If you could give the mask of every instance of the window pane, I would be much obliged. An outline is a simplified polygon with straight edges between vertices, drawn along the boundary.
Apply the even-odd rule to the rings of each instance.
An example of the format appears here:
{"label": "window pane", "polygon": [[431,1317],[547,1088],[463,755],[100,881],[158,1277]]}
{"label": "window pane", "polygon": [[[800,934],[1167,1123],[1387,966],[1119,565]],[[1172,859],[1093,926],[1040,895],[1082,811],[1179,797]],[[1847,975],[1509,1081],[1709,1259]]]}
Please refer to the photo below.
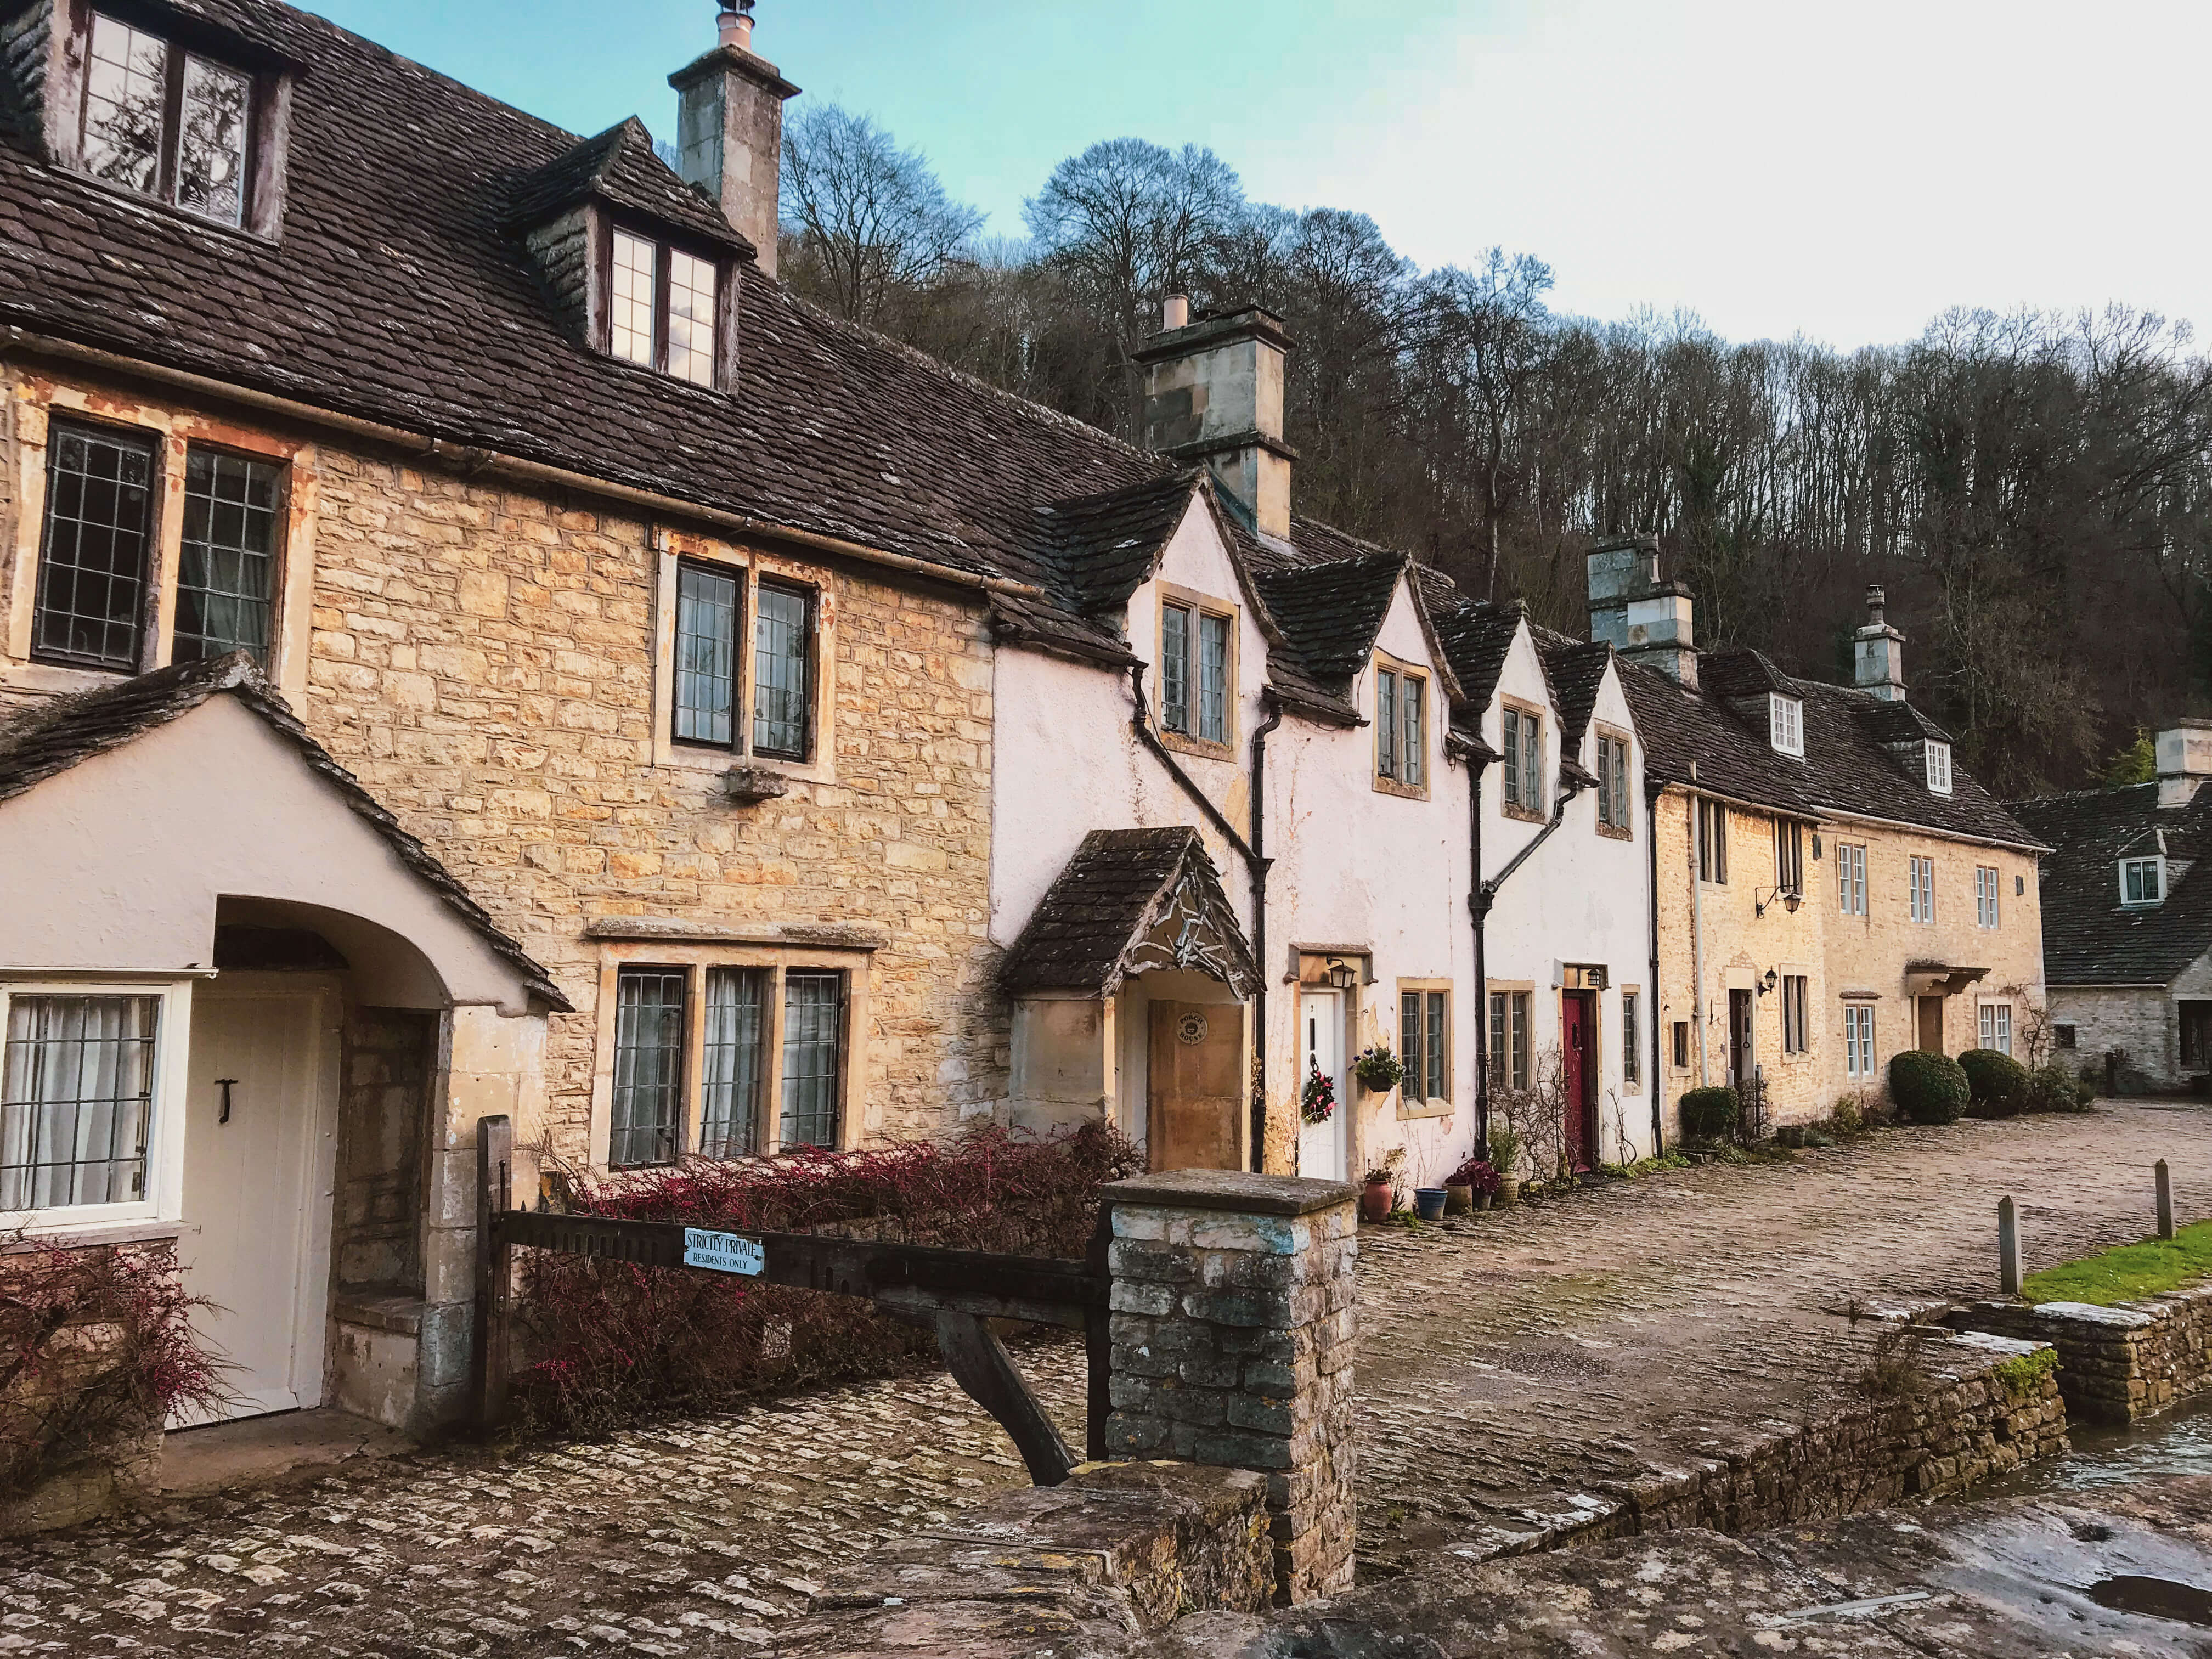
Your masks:
{"label": "window pane", "polygon": [[714,384],[714,319],[716,306],[716,270],[711,263],[672,249],[670,255],[670,273],[667,370],[670,374],[705,386]]}
{"label": "window pane", "polygon": [[1507,996],[1504,994],[1492,993],[1489,999],[1489,1033],[1486,1061],[1493,1083],[1504,1078],[1508,1047],[1507,1027]]}
{"label": "window pane", "polygon": [[1419,787],[1424,781],[1423,769],[1425,742],[1424,682],[1408,675],[1401,682],[1401,781],[1410,786]]}
{"label": "window pane", "polygon": [[139,660],[153,470],[153,447],[139,441],[57,426],[51,430],[45,550],[40,568],[33,652],[126,672],[136,668]]}
{"label": "window pane", "polygon": [[810,734],[808,720],[811,648],[811,602],[807,594],[763,584],[759,590],[756,641],[753,743],[755,750],[791,760],[807,757]]}
{"label": "window pane", "polygon": [[1422,997],[1419,992],[1401,992],[1401,1059],[1407,1071],[1403,1088],[1408,1097],[1420,1096],[1425,1076],[1421,1060],[1423,1039]]}
{"label": "window pane", "polygon": [[1632,1083],[1638,1081],[1640,1076],[1640,1060],[1638,1021],[1638,999],[1635,994],[1624,993],[1622,998],[1623,1052],[1622,1066],[1624,1082]]}
{"label": "window pane", "polygon": [[1228,694],[1229,619],[1203,613],[1199,616],[1199,737],[1206,740],[1219,742],[1227,740],[1226,714]]}
{"label": "window pane", "polygon": [[1447,1045],[1446,1040],[1447,997],[1443,992],[1431,992],[1426,996],[1427,1026],[1423,1055],[1426,1081],[1425,1097],[1434,1101],[1446,1098],[1449,1093],[1445,1072]]}
{"label": "window pane", "polygon": [[167,44],[159,38],[97,13],[94,15],[84,103],[84,166],[96,177],[149,194],[157,189],[167,91]]}
{"label": "window pane", "polygon": [[767,974],[761,970],[717,969],[707,975],[705,1021],[702,1036],[701,1153],[712,1158],[744,1156],[757,1150],[758,1096],[763,1068]]}
{"label": "window pane", "polygon": [[1512,993],[1511,1000],[1512,1024],[1511,1044],[1512,1060],[1511,1086],[1520,1090],[1528,1087],[1530,1075],[1530,1032],[1529,1029],[1530,993]]}
{"label": "window pane", "polygon": [[841,1052],[842,976],[834,973],[792,973],[786,975],[781,1140],[784,1146],[830,1146],[836,1144]]}
{"label": "window pane", "polygon": [[159,1000],[125,996],[18,996],[9,1005],[3,1080],[0,1080],[0,1209],[17,1211],[72,1205],[127,1202],[145,1197],[146,1159]]}
{"label": "window pane", "polygon": [[1397,700],[1398,676],[1388,670],[1377,672],[1376,726],[1377,775],[1395,780],[1399,773],[1397,748],[1398,731]]}
{"label": "window pane", "polygon": [[245,189],[247,129],[251,83],[249,77],[226,67],[188,54],[185,63],[175,195],[179,206],[231,225],[240,222]]}
{"label": "window pane", "polygon": [[625,969],[618,975],[610,1164],[621,1167],[668,1163],[675,1160],[680,1104],[685,977],[681,970]]}
{"label": "window pane", "polygon": [[1190,730],[1189,654],[1191,612],[1181,606],[1164,606],[1161,621],[1161,723],[1164,729],[1188,735]]}
{"label": "window pane", "polygon": [[1508,804],[1518,805],[1521,797],[1520,772],[1520,717],[1517,711],[1509,708],[1502,712],[1502,739],[1504,777],[1503,789],[1505,800]]}
{"label": "window pane", "polygon": [[613,234],[611,290],[610,297],[611,345],[613,356],[650,367],[655,360],[653,319],[658,249],[655,244],[619,230]]}
{"label": "window pane", "polygon": [[1524,716],[1522,724],[1522,799],[1524,806],[1540,809],[1542,792],[1542,763],[1540,744],[1540,721],[1534,716]]}
{"label": "window pane", "polygon": [[740,583],[735,575],[686,563],[678,565],[674,656],[673,734],[675,740],[731,746],[735,739],[736,663]]}
{"label": "window pane", "polygon": [[179,562],[173,659],[187,662],[246,649],[261,666],[267,668],[281,470],[276,465],[196,449],[188,453],[184,524]]}

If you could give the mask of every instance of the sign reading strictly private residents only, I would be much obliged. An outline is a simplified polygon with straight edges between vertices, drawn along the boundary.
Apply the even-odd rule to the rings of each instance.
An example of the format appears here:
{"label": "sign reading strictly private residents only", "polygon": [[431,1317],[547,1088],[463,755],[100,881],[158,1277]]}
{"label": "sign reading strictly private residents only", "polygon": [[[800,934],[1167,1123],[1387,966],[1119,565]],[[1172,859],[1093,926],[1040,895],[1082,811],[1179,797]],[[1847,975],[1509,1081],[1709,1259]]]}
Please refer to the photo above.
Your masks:
{"label": "sign reading strictly private residents only", "polygon": [[685,1227],[684,1265],[720,1272],[757,1276],[764,1271],[765,1251],[762,1242],[732,1233]]}

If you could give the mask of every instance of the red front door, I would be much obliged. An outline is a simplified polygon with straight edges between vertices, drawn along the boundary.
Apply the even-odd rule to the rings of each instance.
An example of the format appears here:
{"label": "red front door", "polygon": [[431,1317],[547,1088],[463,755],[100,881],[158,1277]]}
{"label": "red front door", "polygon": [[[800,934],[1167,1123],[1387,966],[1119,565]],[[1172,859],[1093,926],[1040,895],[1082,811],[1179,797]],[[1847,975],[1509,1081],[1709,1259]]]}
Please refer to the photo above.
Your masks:
{"label": "red front door", "polygon": [[1595,1053],[1590,1012],[1591,993],[1573,991],[1563,993],[1562,1024],[1565,1092],[1565,1146],[1571,1166],[1578,1170],[1590,1167],[1590,1106],[1595,1074]]}

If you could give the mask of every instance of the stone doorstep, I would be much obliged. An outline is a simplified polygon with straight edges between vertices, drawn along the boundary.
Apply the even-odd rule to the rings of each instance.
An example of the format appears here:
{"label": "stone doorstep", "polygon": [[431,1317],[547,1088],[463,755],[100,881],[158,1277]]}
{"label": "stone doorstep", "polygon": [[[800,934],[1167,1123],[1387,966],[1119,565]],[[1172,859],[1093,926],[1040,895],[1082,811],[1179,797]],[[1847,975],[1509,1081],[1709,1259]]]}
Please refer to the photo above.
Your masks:
{"label": "stone doorstep", "polygon": [[375,1329],[402,1335],[419,1337],[425,1303],[422,1297],[400,1295],[380,1296],[340,1295],[333,1298],[331,1314],[336,1323]]}

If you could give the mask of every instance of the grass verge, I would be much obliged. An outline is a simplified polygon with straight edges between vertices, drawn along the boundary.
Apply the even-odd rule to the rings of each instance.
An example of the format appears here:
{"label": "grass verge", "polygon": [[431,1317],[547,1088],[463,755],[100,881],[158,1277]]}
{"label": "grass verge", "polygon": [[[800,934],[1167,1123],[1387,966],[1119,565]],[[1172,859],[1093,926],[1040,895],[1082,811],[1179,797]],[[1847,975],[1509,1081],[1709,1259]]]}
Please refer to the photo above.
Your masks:
{"label": "grass verge", "polygon": [[2030,1303],[2072,1302],[2108,1306],[2136,1301],[2191,1284],[2212,1273],[2212,1219],[2179,1229],[2174,1240],[2151,1240],[2118,1248],[2028,1276],[2022,1285],[2022,1296]]}

